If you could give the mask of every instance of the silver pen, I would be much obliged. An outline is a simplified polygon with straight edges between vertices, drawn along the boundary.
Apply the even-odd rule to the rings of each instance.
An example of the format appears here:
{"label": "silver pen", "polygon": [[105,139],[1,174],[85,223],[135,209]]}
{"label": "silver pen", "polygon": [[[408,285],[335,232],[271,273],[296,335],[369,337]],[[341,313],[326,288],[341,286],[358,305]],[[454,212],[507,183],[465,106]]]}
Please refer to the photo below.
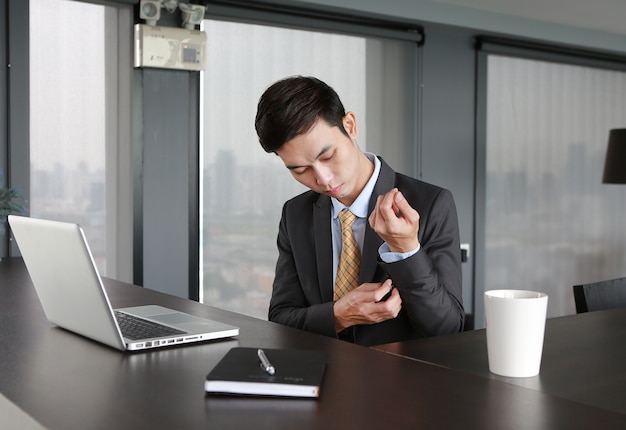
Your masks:
{"label": "silver pen", "polygon": [[261,366],[264,370],[266,372],[270,375],[274,375],[275,373],[275,369],[273,365],[270,362],[262,349],[258,349],[257,354],[259,359],[261,363],[260,364]]}

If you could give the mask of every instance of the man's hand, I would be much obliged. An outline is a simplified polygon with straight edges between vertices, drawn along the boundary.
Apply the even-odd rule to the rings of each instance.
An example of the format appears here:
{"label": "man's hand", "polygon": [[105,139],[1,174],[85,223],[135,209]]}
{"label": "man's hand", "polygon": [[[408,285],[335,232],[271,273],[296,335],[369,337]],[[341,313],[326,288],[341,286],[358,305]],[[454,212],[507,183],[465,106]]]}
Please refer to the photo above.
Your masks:
{"label": "man's hand", "polygon": [[[382,283],[366,283],[361,285],[348,293],[334,303],[334,311],[336,332],[339,332],[348,327],[359,324],[372,324],[395,318],[396,318],[401,308],[402,301],[398,292],[392,285],[392,281],[389,279]],[[387,293],[391,293],[386,301],[380,301]]]}
{"label": "man's hand", "polygon": [[420,214],[412,208],[398,189],[395,188],[384,195],[378,196],[376,204],[374,209],[370,215],[369,222],[371,227],[388,245],[392,252],[408,252],[417,248],[419,244],[417,236],[419,225]]}

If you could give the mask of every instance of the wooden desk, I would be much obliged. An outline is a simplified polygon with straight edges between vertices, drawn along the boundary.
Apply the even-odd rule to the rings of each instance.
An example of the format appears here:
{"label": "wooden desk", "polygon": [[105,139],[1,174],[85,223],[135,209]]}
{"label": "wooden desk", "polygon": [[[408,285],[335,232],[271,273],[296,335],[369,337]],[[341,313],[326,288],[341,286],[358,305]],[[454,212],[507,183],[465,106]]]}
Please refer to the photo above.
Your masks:
{"label": "wooden desk", "polygon": [[485,329],[417,341],[401,342],[378,346],[375,349],[453,369],[554,395],[562,398],[601,408],[626,414],[626,307],[612,310],[592,312],[550,319],[546,323],[541,369],[539,376],[528,378],[510,378],[495,375],[489,372]]}
{"label": "wooden desk", "polygon": [[[127,284],[105,280],[111,301],[115,307],[149,303],[166,305],[194,314],[224,321],[242,327],[237,339],[134,353],[120,352],[53,326],[46,320],[21,259],[4,259],[0,265],[0,391],[6,398],[39,423],[50,429],[246,429],[331,429],[335,428],[390,429],[443,428],[485,429],[626,428],[625,415],[575,403],[537,391],[416,361],[225,311]],[[230,348],[236,346],[327,350],[329,359],[320,400],[242,398],[206,396],[203,390],[204,376]]]}

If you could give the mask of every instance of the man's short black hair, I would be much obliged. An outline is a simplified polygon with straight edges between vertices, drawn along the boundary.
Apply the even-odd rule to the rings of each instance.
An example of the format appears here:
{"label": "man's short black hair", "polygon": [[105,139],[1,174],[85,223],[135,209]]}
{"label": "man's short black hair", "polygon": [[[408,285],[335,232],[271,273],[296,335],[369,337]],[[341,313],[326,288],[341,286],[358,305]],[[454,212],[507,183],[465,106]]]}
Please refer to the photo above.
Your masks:
{"label": "man's short black hair", "polygon": [[344,134],[348,135],[343,126],[343,118],[345,114],[345,109],[338,95],[329,85],[314,77],[295,76],[286,78],[275,83],[266,90],[259,100],[255,124],[256,131],[261,145],[266,152],[276,152],[286,142],[310,130],[318,120],[322,119],[331,126],[337,126]]}

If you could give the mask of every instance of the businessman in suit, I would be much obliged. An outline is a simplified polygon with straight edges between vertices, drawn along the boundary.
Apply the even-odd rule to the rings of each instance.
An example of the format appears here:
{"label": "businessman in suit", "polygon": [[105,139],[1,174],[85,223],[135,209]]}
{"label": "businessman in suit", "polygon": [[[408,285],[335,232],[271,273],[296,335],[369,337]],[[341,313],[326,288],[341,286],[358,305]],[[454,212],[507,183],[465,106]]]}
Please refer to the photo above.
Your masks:
{"label": "businessman in suit", "polygon": [[[360,150],[357,144],[357,125],[355,113],[345,111],[336,91],[317,78],[296,76],[278,81],[268,88],[259,100],[255,125],[261,145],[266,152],[277,154],[295,179],[311,190],[284,203],[277,241],[279,254],[269,309],[269,320],[282,324],[364,345],[372,345],[458,332],[463,329],[464,312],[462,302],[460,248],[457,214],[452,195],[448,190],[394,172],[381,158]],[[361,257],[357,286],[341,296],[337,291],[336,279],[342,248],[339,214],[346,209],[357,215],[351,229]]]}

